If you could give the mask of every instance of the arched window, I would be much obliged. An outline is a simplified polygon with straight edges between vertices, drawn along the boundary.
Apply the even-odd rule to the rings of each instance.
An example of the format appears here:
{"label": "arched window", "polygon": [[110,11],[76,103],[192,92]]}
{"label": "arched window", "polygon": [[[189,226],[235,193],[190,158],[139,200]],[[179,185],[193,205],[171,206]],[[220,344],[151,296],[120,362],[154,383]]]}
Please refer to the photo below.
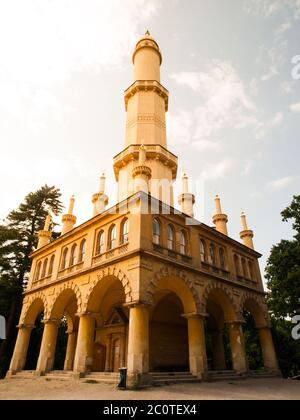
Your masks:
{"label": "arched window", "polygon": [[172,225],[168,225],[167,230],[167,248],[170,250],[174,250],[175,248],[175,234],[174,229]]}
{"label": "arched window", "polygon": [[80,244],[79,252],[78,263],[80,263],[84,261],[86,250],[86,241],[87,240],[83,239]]}
{"label": "arched window", "polygon": [[72,266],[76,264],[76,258],[77,246],[78,245],[74,244],[71,249],[70,259],[69,266]]}
{"label": "arched window", "polygon": [[51,259],[50,260],[48,271],[48,276],[52,275],[54,262],[55,256],[56,255],[52,255]]}
{"label": "arched window", "polygon": [[248,261],[249,275],[251,280],[255,279],[254,278],[253,273],[253,265],[251,261]]}
{"label": "arched window", "polygon": [[180,253],[184,255],[188,254],[187,253],[187,239],[186,232],[182,231],[180,231]]}
{"label": "arched window", "polygon": [[219,248],[219,255],[220,263],[220,267],[225,270],[226,266],[226,262],[224,249],[223,248]]}
{"label": "arched window", "polygon": [[248,277],[246,262],[244,258],[243,257],[241,261],[242,263],[243,277],[246,278]]}
{"label": "arched window", "polygon": [[214,244],[210,244],[210,257],[211,263],[212,265],[216,265],[216,261],[215,246]]}
{"label": "arched window", "polygon": [[200,258],[202,262],[205,262],[206,260],[206,245],[204,240],[202,238],[200,241]]}
{"label": "arched window", "polygon": [[124,244],[128,243],[129,239],[129,220],[127,219],[125,219],[122,224],[121,229],[121,244]]}
{"label": "arched window", "polygon": [[109,236],[108,247],[110,249],[114,249],[116,246],[116,226],[114,225],[113,224],[110,228],[109,232]]}
{"label": "arched window", "polygon": [[41,268],[42,264],[41,261],[40,261],[37,266],[35,278],[36,281],[39,280],[41,272]]}
{"label": "arched window", "polygon": [[235,253],[234,257],[234,261],[236,276],[240,276],[240,267],[239,258]]}
{"label": "arched window", "polygon": [[153,243],[157,245],[160,245],[160,225],[159,221],[155,218],[153,220],[153,228],[152,226],[153,232]]}
{"label": "arched window", "polygon": [[67,260],[68,252],[68,248],[65,248],[63,252],[61,266],[61,270],[64,270],[67,266]]}
{"label": "arched window", "polygon": [[97,255],[103,254],[104,252],[104,233],[105,232],[101,231],[98,233],[97,240],[97,248],[96,253],[97,251]]}
{"label": "arched window", "polygon": [[45,278],[46,277],[46,273],[48,261],[47,257],[44,261],[43,266],[42,272],[41,274],[41,278]]}

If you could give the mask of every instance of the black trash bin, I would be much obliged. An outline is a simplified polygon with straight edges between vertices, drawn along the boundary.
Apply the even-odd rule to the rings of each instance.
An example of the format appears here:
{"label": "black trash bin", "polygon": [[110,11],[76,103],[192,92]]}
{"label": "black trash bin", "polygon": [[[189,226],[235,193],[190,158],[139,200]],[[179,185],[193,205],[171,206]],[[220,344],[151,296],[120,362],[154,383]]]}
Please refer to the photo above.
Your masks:
{"label": "black trash bin", "polygon": [[127,368],[125,367],[121,368],[119,368],[120,378],[119,385],[118,383],[118,388],[122,389],[126,389],[127,375]]}

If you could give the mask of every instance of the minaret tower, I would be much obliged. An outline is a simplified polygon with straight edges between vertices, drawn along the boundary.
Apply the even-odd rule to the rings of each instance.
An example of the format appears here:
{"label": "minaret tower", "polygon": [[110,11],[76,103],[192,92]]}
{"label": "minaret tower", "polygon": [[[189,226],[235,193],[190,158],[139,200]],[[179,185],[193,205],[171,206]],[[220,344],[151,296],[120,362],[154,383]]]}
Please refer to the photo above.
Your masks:
{"label": "minaret tower", "polygon": [[67,233],[72,230],[75,224],[77,219],[75,215],[73,215],[74,206],[75,202],[75,199],[74,194],[70,199],[68,213],[63,215],[62,218],[62,230],[61,235],[63,235]]}
{"label": "minaret tower", "polygon": [[133,83],[125,92],[125,108],[127,112],[125,143],[125,149],[114,158],[114,170],[116,179],[118,183],[118,200],[121,201],[133,194],[135,189],[134,170],[138,165],[141,144],[143,145],[147,156],[147,165],[151,171],[151,179],[149,183],[149,192],[155,197],[170,205],[174,205],[172,182],[176,179],[177,171],[177,157],[167,150],[166,127],[166,119],[165,115],[168,110],[168,104],[169,92],[160,84],[160,66],[162,62],[162,56],[158,45],[148,31],[136,45],[133,55],[134,74]]}
{"label": "minaret tower", "polygon": [[188,181],[189,181],[188,177],[186,173],[184,173],[182,179],[182,194],[178,197],[178,201],[181,208],[182,213],[183,213],[191,217],[194,217],[194,212],[193,207],[195,203],[195,197],[193,194],[189,193],[189,188]]}
{"label": "minaret tower", "polygon": [[144,146],[143,144],[140,148],[139,153],[139,162],[138,166],[133,169],[133,173],[132,174],[134,181],[134,192],[143,191],[146,193],[149,193],[149,181],[151,178],[151,170],[148,165],[147,167],[146,164],[146,150]]}
{"label": "minaret tower", "polygon": [[105,174],[102,174],[100,178],[99,192],[93,195],[92,199],[93,207],[93,217],[105,211],[107,205],[109,200],[107,195],[105,193],[105,181],[106,179]]}
{"label": "minaret tower", "polygon": [[51,237],[50,225],[51,223],[51,216],[48,214],[45,220],[44,227],[42,231],[41,229],[38,233],[38,242],[37,249],[38,249],[50,243]]}
{"label": "minaret tower", "polygon": [[227,215],[225,214],[223,214],[221,207],[221,201],[219,196],[217,195],[215,198],[216,213],[213,217],[213,223],[215,224],[216,228],[217,231],[223,233],[224,235],[228,235],[227,227],[228,219]]}
{"label": "minaret tower", "polygon": [[253,231],[248,229],[246,214],[242,211],[241,215],[242,225],[242,230],[240,233],[240,237],[243,242],[244,245],[252,249],[254,249],[253,239],[254,235]]}

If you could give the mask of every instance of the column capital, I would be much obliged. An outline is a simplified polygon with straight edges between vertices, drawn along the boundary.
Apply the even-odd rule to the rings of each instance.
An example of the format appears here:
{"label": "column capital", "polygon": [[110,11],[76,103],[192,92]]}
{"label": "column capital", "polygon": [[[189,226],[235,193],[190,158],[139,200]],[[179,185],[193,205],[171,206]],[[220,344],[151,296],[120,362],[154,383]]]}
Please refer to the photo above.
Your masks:
{"label": "column capital", "polygon": [[86,311],[87,312],[75,313],[75,315],[76,317],[81,318],[85,317],[90,318],[94,318],[96,321],[97,317],[101,314],[97,313]]}
{"label": "column capital", "polygon": [[24,324],[18,324],[16,327],[19,329],[25,329],[32,330],[36,328],[37,327],[33,324],[26,324],[22,323]]}
{"label": "column capital", "polygon": [[209,314],[205,313],[199,313],[196,312],[192,313],[182,314],[181,316],[187,319],[201,319],[203,320],[209,316]]}
{"label": "column capital", "polygon": [[78,332],[78,330],[76,329],[72,329],[74,328],[71,329],[66,331],[66,334],[69,335],[77,334]]}
{"label": "column capital", "polygon": [[131,302],[125,303],[124,302],[123,307],[131,308],[140,307],[147,307],[149,308],[154,306],[154,304],[150,302],[142,301],[133,301]]}
{"label": "column capital", "polygon": [[58,326],[60,324],[60,320],[55,318],[47,318],[49,319],[45,319],[41,321],[44,325],[49,324],[56,324]]}
{"label": "column capital", "polygon": [[240,326],[244,324],[245,324],[245,320],[241,319],[237,319],[239,320],[232,320],[226,321],[225,319],[225,324],[234,326],[235,325]]}
{"label": "column capital", "polygon": [[271,330],[272,328],[271,324],[267,325],[254,327],[258,330]]}

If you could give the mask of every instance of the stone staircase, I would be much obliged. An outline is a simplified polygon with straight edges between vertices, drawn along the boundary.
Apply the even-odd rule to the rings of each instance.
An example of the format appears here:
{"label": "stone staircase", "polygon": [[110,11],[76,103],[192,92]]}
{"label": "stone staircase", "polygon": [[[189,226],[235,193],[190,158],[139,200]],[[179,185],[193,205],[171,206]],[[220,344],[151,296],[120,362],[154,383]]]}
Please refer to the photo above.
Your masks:
{"label": "stone staircase", "polygon": [[241,375],[237,374],[234,370],[220,370],[218,371],[209,371],[208,374],[208,381],[212,382],[219,381],[228,381],[245,379],[246,377],[246,375]]}
{"label": "stone staircase", "polygon": [[35,375],[35,371],[33,370],[25,370],[18,372],[10,376],[9,377],[9,378],[14,379],[32,379]]}
{"label": "stone staircase", "polygon": [[150,372],[149,375],[151,383],[155,386],[165,385],[170,384],[186,383],[195,382],[200,382],[201,380],[195,376],[194,376],[189,372]]}
{"label": "stone staircase", "polygon": [[248,377],[253,378],[269,378],[280,377],[281,375],[282,374],[278,371],[259,370],[252,370],[248,372]]}
{"label": "stone staircase", "polygon": [[117,385],[119,382],[119,378],[120,376],[118,372],[92,372],[85,374],[84,378],[81,379],[82,382],[91,381],[99,383],[104,383]]}
{"label": "stone staircase", "polygon": [[73,371],[72,371],[55,370],[48,373],[46,373],[44,377],[48,380],[70,380],[74,379],[73,372]]}

